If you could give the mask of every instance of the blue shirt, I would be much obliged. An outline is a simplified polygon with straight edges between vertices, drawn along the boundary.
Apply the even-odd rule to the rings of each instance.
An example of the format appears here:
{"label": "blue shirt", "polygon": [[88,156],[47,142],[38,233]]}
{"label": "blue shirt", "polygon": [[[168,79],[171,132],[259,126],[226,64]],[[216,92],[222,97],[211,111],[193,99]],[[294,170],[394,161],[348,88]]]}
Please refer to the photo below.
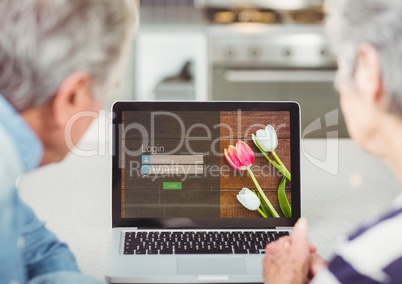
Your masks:
{"label": "blue shirt", "polygon": [[66,244],[60,242],[55,235],[46,228],[44,223],[39,220],[29,206],[21,200],[16,189],[16,182],[19,176],[25,172],[35,169],[40,163],[43,153],[42,145],[36,136],[22,118],[0,94],[0,283],[27,283],[34,278],[33,283],[54,283],[56,279],[59,283],[95,283],[95,281],[84,276],[80,277],[76,261]]}

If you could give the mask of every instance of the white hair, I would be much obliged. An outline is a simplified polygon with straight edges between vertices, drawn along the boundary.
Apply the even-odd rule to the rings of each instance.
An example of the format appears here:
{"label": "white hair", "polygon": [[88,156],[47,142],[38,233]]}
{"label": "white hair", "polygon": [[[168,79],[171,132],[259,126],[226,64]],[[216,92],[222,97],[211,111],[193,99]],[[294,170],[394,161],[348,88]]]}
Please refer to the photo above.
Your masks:
{"label": "white hair", "polygon": [[[125,43],[138,21],[137,13],[132,0],[0,0],[0,93],[19,111],[35,106],[44,104],[55,94],[62,83],[69,75],[79,71],[88,73],[92,78],[94,90],[102,89],[110,77],[110,73],[121,56]],[[105,94],[96,94],[97,98]]]}
{"label": "white hair", "polygon": [[352,78],[356,66],[358,45],[362,43],[367,43],[373,46],[378,53],[381,63],[382,78],[385,92],[390,96],[390,111],[397,114],[402,115],[402,5],[402,0],[327,0],[327,7],[329,14],[326,25],[331,42],[335,52],[340,59],[347,64],[346,69],[348,77]]}

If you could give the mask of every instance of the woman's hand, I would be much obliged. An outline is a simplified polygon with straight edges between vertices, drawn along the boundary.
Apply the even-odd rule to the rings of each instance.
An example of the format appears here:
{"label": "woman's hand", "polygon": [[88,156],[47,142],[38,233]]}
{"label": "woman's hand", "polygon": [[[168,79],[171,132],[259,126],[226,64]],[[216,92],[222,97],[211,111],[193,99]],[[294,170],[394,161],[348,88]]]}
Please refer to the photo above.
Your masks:
{"label": "woman's hand", "polygon": [[308,274],[314,272],[310,269],[312,262],[312,256],[315,255],[315,248],[310,245],[308,241],[308,225],[306,219],[300,219],[295,226],[292,236],[288,237],[283,237],[276,241],[267,245],[266,252],[263,262],[263,275],[265,283],[274,284],[296,284],[308,282]]}
{"label": "woman's hand", "polygon": [[315,252],[312,252],[310,264],[309,274],[309,278],[312,279],[316,276],[316,274],[327,267],[327,261],[325,260]]}

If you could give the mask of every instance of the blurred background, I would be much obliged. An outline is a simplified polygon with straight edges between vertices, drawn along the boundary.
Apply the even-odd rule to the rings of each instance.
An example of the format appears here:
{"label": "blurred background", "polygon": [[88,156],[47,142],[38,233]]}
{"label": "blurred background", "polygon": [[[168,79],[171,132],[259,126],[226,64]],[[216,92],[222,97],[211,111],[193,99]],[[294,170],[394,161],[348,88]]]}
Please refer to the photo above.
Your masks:
{"label": "blurred background", "polygon": [[[302,139],[302,185],[303,215],[311,221],[311,241],[316,244],[321,254],[327,258],[331,255],[337,238],[357,225],[368,216],[382,211],[400,193],[397,181],[387,167],[361,150],[349,139],[321,139],[335,133],[341,138],[349,137],[339,107],[339,97],[332,82],[337,68],[334,58],[330,52],[323,25],[325,10],[319,0],[143,0],[138,3],[140,9],[141,25],[136,39],[132,42],[131,53],[120,89],[109,98],[109,106],[116,100],[145,100],[278,101],[297,101],[302,107],[302,137],[315,139]],[[102,111],[81,143],[76,147],[81,150],[96,151],[96,155],[86,156],[73,153],[63,162],[41,169],[23,177],[20,183],[22,196],[60,237],[64,241],[68,242],[75,254],[84,273],[103,279],[110,231],[110,178],[109,174],[111,150],[109,138],[110,124],[109,107]]]}
{"label": "blurred background", "polygon": [[151,100],[272,101],[296,101],[302,106],[302,130],[318,119],[323,128],[305,134],[305,138],[325,138],[331,127],[338,131],[338,136],[344,138],[348,136],[341,112],[338,113],[338,125],[327,125],[325,115],[339,108],[339,98],[333,84],[333,80],[337,68],[336,63],[329,49],[323,25],[325,13],[322,0],[139,0],[141,22],[138,35],[132,46],[132,53],[125,79],[119,92],[110,100],[123,99]]}

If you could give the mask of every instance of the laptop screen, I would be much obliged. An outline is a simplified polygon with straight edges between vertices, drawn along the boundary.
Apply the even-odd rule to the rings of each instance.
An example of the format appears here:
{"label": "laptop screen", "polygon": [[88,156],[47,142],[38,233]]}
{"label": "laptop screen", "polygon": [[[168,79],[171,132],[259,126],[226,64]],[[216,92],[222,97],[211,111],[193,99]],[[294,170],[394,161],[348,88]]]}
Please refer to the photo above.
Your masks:
{"label": "laptop screen", "polygon": [[[292,159],[292,131],[297,131],[293,137],[299,141],[299,127],[291,127],[292,109],[270,107],[265,109],[257,104],[238,103],[236,108],[232,102],[230,108],[220,107],[213,103],[186,103],[192,106],[187,110],[175,106],[185,103],[137,103],[131,103],[137,106],[135,109],[123,107],[118,115],[119,123],[114,130],[119,153],[114,158],[114,168],[119,165],[114,174],[119,182],[118,194],[114,193],[114,206],[119,205],[119,210],[112,208],[120,220],[209,220],[247,220],[262,219],[292,220],[300,215],[300,184],[295,197],[292,190],[292,178],[300,178],[299,167],[292,167],[292,163],[299,163],[299,159]],[[197,104],[211,105],[208,107],[196,108]]]}

